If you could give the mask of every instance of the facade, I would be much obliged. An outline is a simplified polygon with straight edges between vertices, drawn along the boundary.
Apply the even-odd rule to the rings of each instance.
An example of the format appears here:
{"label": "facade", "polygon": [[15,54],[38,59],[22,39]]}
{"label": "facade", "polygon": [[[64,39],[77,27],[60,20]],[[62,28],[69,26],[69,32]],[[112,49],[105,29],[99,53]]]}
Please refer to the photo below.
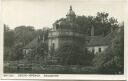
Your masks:
{"label": "facade", "polygon": [[89,43],[86,44],[86,46],[89,51],[95,53],[93,54],[102,53],[107,47],[108,49],[109,44],[105,44],[104,40],[103,42],[104,37],[102,36],[91,36],[90,41],[89,39]]}
{"label": "facade", "polygon": [[48,43],[49,51],[54,50],[54,51],[61,47],[62,46],[66,44],[69,44],[74,43],[81,44],[81,46],[84,42],[84,35],[81,31],[80,33],[79,27],[80,26],[74,23],[76,17],[75,13],[72,9],[72,7],[71,5],[68,14],[67,12],[66,19],[63,19],[58,21],[53,24],[53,28],[52,29],[49,33],[48,37],[49,41]]}
{"label": "facade", "polygon": [[113,40],[114,39],[116,35],[115,35],[117,31],[121,30],[119,29],[121,28],[117,29],[113,31],[112,31],[107,35],[105,37],[103,36],[92,36],[89,38],[90,37],[86,38],[90,40],[89,41],[86,45],[87,49],[92,52],[94,52],[94,54],[101,53],[105,51],[111,44],[112,46]]}

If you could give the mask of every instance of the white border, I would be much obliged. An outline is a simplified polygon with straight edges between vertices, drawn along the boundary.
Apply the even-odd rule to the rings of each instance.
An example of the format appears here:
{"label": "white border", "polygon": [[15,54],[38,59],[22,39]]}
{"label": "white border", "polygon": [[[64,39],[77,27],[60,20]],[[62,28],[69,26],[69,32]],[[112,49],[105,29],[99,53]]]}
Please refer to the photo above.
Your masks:
{"label": "white border", "polygon": [[[124,67],[124,75],[96,75],[92,74],[88,75],[84,74],[86,75],[82,74],[40,74],[40,75],[40,77],[31,77],[29,76],[33,74],[6,74],[8,75],[8,77],[4,77],[4,75],[7,75],[3,73],[3,25],[2,20],[2,16],[0,13],[0,36],[2,40],[0,40],[0,46],[1,44],[0,48],[1,52],[0,50],[0,57],[1,55],[0,62],[0,68],[1,66],[0,71],[1,79],[24,79],[28,80],[29,78],[30,80],[37,79],[35,80],[39,79],[38,80],[42,79],[49,80],[128,80],[127,74],[128,72],[128,66],[127,68],[128,64],[128,57],[127,59],[128,55],[127,56],[128,50],[127,51],[128,46],[128,42],[127,44],[128,38],[128,26],[127,28],[128,24],[128,18],[127,16],[128,12],[127,8],[128,10],[128,0],[127,1],[125,9],[125,13],[124,11],[126,18],[124,22],[124,27],[125,25],[124,29],[125,33],[124,31],[125,35],[123,36],[125,36],[125,40],[123,41],[125,41],[124,48],[125,46],[124,51],[124,60],[125,58]],[[28,77],[19,77],[19,75],[25,75]],[[0,12],[2,12],[1,8],[2,9],[1,7]],[[49,76],[54,76],[52,77],[47,77]],[[39,75],[39,74],[34,74],[35,75]],[[14,77],[9,77],[11,76],[12,76]],[[0,3],[1,5],[1,1]]]}
{"label": "white border", "polygon": [[[2,77],[2,79],[14,79],[12,80],[17,79],[26,79],[24,80],[28,79],[32,80],[31,79],[35,80],[39,79],[50,80],[126,80],[126,77],[123,75],[85,75],[73,74],[69,75],[71,74],[58,74],[56,75],[59,77],[46,77],[45,78],[45,74],[34,74],[35,75],[40,75],[40,77],[29,77],[29,75],[33,75],[31,74],[21,74],[17,75],[19,74],[13,74],[13,77]],[[28,77],[17,77],[20,75],[28,75],[26,76]],[[46,75],[53,75],[53,76],[57,74],[47,74]]]}
{"label": "white border", "polygon": [[0,13],[1,11],[0,16],[0,40],[1,38],[0,43],[0,58],[1,56],[0,61],[0,76],[2,76],[3,72],[3,28],[2,15],[2,4],[1,0],[0,1]]}

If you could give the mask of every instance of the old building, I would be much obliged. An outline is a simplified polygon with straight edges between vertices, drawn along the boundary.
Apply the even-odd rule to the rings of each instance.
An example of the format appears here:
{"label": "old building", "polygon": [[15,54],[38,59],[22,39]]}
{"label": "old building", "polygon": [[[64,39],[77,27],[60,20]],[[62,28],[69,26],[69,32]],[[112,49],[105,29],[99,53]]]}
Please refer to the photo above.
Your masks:
{"label": "old building", "polygon": [[86,39],[89,41],[87,42],[89,43],[85,44],[87,48],[89,51],[94,53],[95,54],[99,54],[105,51],[108,47],[112,45],[113,41],[116,36],[117,32],[120,32],[122,26],[123,28],[124,26],[123,22],[119,24],[119,28],[115,29],[116,30],[111,30],[111,31],[108,35],[104,36],[94,36],[94,29],[91,30],[91,36],[87,36]]}
{"label": "old building", "polygon": [[69,11],[67,14],[65,19],[62,19],[54,23],[53,26],[52,30],[49,32],[49,37],[48,35],[49,40],[48,44],[49,50],[56,50],[62,46],[66,44],[72,43],[76,43],[82,46],[84,42],[84,35],[79,29],[79,25],[75,24],[74,22],[76,18],[75,12],[73,10],[71,5]]}
{"label": "old building", "polygon": [[[89,51],[94,53],[95,54],[104,52],[112,43],[112,40],[114,36],[114,32],[119,31],[119,29],[118,29],[114,31],[113,31],[107,35],[105,36],[95,36],[94,28],[96,27],[92,26],[91,31],[91,36],[89,36],[82,32],[79,25],[75,23],[75,20],[77,16],[76,15],[72,8],[72,6],[70,6],[70,8],[66,16],[66,18],[63,18],[59,20],[54,23],[53,24],[53,28],[48,31],[48,41],[47,39],[48,47],[48,51],[55,51],[57,50],[64,45],[69,44],[76,44],[82,47],[80,48],[82,49],[86,49],[86,47]],[[26,54],[41,43],[38,42],[38,39],[37,38],[35,39],[27,45],[25,46],[24,51]],[[44,40],[43,38],[42,42]]]}
{"label": "old building", "polygon": [[80,26],[74,23],[75,20],[77,16],[76,15],[72,8],[72,6],[70,6],[69,12],[67,14],[65,19],[61,19],[54,23],[53,26],[52,30],[49,32],[48,39],[49,39],[48,44],[49,50],[56,50],[62,46],[66,44],[72,43],[74,42],[79,45],[80,45],[82,49],[85,48],[87,48],[89,51],[95,53],[93,54],[100,53],[101,53],[105,51],[107,47],[108,48],[111,44],[113,42],[111,42],[114,35],[112,32],[105,36],[95,36],[94,33],[95,35],[94,29],[95,31],[94,26],[92,26],[91,31],[91,36],[88,36],[82,32],[81,33]]}

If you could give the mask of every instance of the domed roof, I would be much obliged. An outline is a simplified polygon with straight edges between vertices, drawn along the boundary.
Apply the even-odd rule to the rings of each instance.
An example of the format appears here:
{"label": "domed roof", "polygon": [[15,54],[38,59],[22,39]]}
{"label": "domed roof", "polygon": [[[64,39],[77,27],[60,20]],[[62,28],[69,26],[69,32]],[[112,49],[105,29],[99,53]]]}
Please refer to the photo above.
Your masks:
{"label": "domed roof", "polygon": [[67,16],[70,15],[75,15],[75,13],[72,9],[72,6],[70,6],[70,9],[68,13],[67,12]]}

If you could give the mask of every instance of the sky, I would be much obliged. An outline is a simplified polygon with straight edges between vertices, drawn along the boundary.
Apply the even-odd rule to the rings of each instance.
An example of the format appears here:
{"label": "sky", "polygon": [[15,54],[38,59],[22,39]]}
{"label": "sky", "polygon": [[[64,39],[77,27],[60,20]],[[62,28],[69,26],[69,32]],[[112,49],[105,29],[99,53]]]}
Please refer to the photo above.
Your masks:
{"label": "sky", "polygon": [[36,30],[37,29],[40,29],[44,27],[52,27],[52,24],[57,20],[61,18],[65,18],[67,13],[69,10],[70,5],[72,5],[73,9],[73,10],[76,14],[77,15],[83,15],[87,16],[92,15],[90,16],[95,16],[97,12],[105,12],[109,13],[109,17],[113,17],[117,18],[119,22],[123,21],[124,17],[125,17],[124,12],[125,6],[127,1],[125,0],[2,0],[2,15],[3,23],[7,25],[12,29],[16,28],[15,27],[23,25],[28,26],[34,26]]}

